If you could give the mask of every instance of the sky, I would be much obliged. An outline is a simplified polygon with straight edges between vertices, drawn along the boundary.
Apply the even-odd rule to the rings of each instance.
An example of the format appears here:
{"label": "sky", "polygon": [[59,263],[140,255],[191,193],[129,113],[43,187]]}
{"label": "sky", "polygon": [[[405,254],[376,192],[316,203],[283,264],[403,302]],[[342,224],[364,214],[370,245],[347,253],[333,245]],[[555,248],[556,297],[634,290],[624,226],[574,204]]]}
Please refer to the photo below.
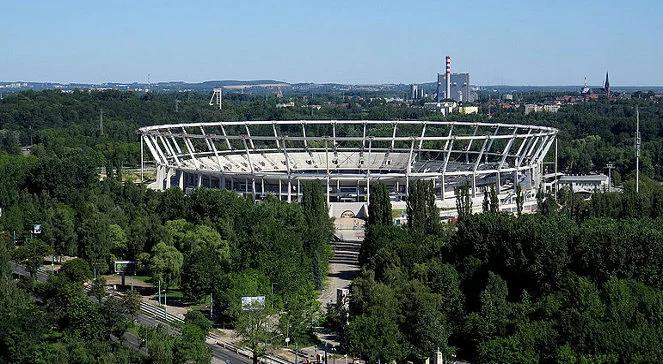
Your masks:
{"label": "sky", "polygon": [[188,1],[114,0],[98,1],[80,0],[38,1],[0,0],[0,81],[94,82],[199,81],[230,79],[242,80],[273,79],[289,82],[330,82],[360,84],[434,82],[437,71],[442,73],[444,56],[451,55],[453,72],[469,72],[474,85],[581,85],[585,76],[591,85],[602,85],[607,70],[614,86],[663,86],[663,0],[476,0],[470,1],[392,0],[279,0]]}

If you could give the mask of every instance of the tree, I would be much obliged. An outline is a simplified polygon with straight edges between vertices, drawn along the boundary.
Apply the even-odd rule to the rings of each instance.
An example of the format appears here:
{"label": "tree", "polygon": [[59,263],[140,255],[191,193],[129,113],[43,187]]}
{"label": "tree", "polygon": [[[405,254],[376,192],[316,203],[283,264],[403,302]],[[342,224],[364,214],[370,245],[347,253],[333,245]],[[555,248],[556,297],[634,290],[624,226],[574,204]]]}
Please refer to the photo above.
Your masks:
{"label": "tree", "polygon": [[166,245],[165,243],[158,243],[152,250],[152,257],[150,263],[150,267],[154,282],[163,282],[163,286],[166,291],[174,284],[179,282],[183,261],[183,256],[175,247]]}
{"label": "tree", "polygon": [[458,214],[459,219],[461,220],[472,214],[472,199],[469,192],[470,188],[466,182],[465,184],[455,189],[456,201],[456,207]]}
{"label": "tree", "polygon": [[182,326],[181,335],[174,341],[173,352],[173,361],[176,363],[188,363],[205,364],[210,363],[212,358],[211,351],[206,344],[205,339],[206,334],[203,331],[199,326],[192,323],[185,323],[183,327]]}
{"label": "tree", "polygon": [[145,348],[148,354],[148,362],[156,364],[161,363],[168,364],[173,363],[173,355],[174,339],[165,330],[163,326],[159,325],[155,327],[139,326],[139,336],[141,340],[141,348]]}
{"label": "tree", "polygon": [[222,239],[217,231],[209,227],[200,225],[185,234],[180,243],[185,252],[183,263],[181,279],[181,286],[186,296],[196,300],[200,299],[203,295],[212,293],[214,288],[228,268],[230,255],[228,242]]}
{"label": "tree", "polygon": [[272,286],[269,278],[259,271],[253,270],[244,270],[244,271],[228,273],[222,280],[218,282],[214,297],[215,310],[219,313],[222,319],[227,319],[231,322],[237,322],[242,312],[241,301],[241,297],[258,296],[268,296],[271,294]]}
{"label": "tree", "polygon": [[244,307],[240,313],[235,328],[236,333],[241,339],[242,344],[252,350],[253,354],[252,360],[254,364],[258,364],[260,357],[264,356],[268,348],[272,343],[274,335],[274,329],[278,323],[269,308],[267,303],[263,305],[257,303]]}
{"label": "tree", "polygon": [[305,181],[303,187],[303,191],[302,206],[307,226],[307,230],[305,234],[305,247],[312,259],[312,274],[317,289],[322,289],[328,268],[329,253],[328,244],[331,238],[332,232],[332,225],[329,218],[329,214],[323,186],[319,180]]}
{"label": "tree", "polygon": [[403,299],[401,299],[403,319],[400,329],[409,344],[411,355],[419,360],[424,360],[438,349],[445,355],[451,354],[451,350],[448,346],[447,342],[450,332],[446,322],[446,318],[442,313],[442,296],[431,292],[425,285],[420,282],[415,280],[410,282],[403,287]]}
{"label": "tree", "polygon": [[106,288],[106,280],[104,277],[100,276],[93,279],[91,288],[90,289],[90,294],[97,299],[97,302],[101,303],[102,299],[107,295]]}
{"label": "tree", "polygon": [[75,213],[70,207],[63,205],[58,205],[48,209],[46,213],[46,220],[43,227],[44,233],[44,240],[54,248],[54,252],[61,257],[64,255],[72,256],[76,254],[76,248]]}
{"label": "tree", "polygon": [[489,211],[493,213],[495,213],[499,212],[499,204],[500,204],[497,192],[494,186],[491,186],[489,204]]}
{"label": "tree", "polygon": [[370,188],[370,194],[368,214],[368,225],[389,225],[393,224],[392,209],[392,205],[386,185],[381,182],[372,182]]}
{"label": "tree", "polygon": [[208,333],[212,326],[212,322],[208,319],[198,310],[189,310],[185,315],[185,323],[191,324],[198,327],[200,329],[204,337]]}
{"label": "tree", "polygon": [[52,248],[41,240],[33,238],[31,239],[23,245],[17,248],[11,253],[12,259],[19,263],[24,265],[26,269],[30,274],[31,277],[34,277],[38,270],[43,264],[44,258],[52,253]]}
{"label": "tree", "polygon": [[431,181],[417,180],[410,184],[408,193],[407,206],[408,226],[411,231],[421,234],[431,234],[435,233],[439,230],[440,222],[440,217],[439,212],[435,204],[435,192]]}
{"label": "tree", "polygon": [[488,278],[488,282],[485,289],[481,294],[481,310],[477,313],[471,313],[468,318],[467,325],[467,337],[478,347],[482,342],[486,342],[496,337],[503,336],[506,332],[511,310],[510,306],[507,300],[508,291],[506,282],[500,277],[490,271]]}
{"label": "tree", "polygon": [[9,246],[11,242],[8,234],[0,233],[0,280],[7,277],[11,274],[11,270],[9,266],[9,262],[11,254],[10,255]]}
{"label": "tree", "polygon": [[49,325],[45,313],[37,308],[32,299],[26,292],[18,288],[13,281],[2,278],[0,282],[0,325],[0,362],[13,363],[26,363],[33,362],[35,344],[40,342],[47,332]]}
{"label": "tree", "polygon": [[92,272],[88,262],[81,258],[76,258],[67,261],[63,263],[60,269],[60,273],[64,274],[67,278],[73,282],[82,283],[92,278]]}
{"label": "tree", "polygon": [[355,280],[351,286],[350,305],[351,318],[347,328],[346,345],[350,353],[372,362],[380,361],[385,362],[402,359],[405,355],[405,347],[401,344],[404,340],[403,334],[399,328],[399,302],[393,289],[388,285],[376,282],[372,272],[366,272]]}
{"label": "tree", "polygon": [[127,242],[128,240],[126,234],[122,228],[122,227],[116,224],[110,224],[109,227],[109,238],[112,244],[111,250],[116,256],[123,257],[127,257],[127,251],[128,247]]}
{"label": "tree", "polygon": [[283,307],[284,311],[280,315],[279,322],[280,332],[290,338],[292,344],[302,344],[309,341],[313,333],[313,328],[319,319],[320,307],[317,291],[316,292],[309,283],[309,287],[303,286],[296,291],[285,294],[283,298]]}
{"label": "tree", "polygon": [[379,361],[387,363],[396,360],[400,360],[403,356],[403,348],[401,344],[401,335],[396,321],[373,315],[362,315],[353,319],[350,323],[348,329],[348,351],[370,362],[375,363]]}
{"label": "tree", "polygon": [[93,270],[95,276],[100,272],[104,272],[108,270],[108,261],[110,257],[110,250],[112,246],[108,218],[101,213],[97,212],[95,206],[86,206],[81,213],[84,216],[78,228],[79,250],[79,254],[89,262]]}

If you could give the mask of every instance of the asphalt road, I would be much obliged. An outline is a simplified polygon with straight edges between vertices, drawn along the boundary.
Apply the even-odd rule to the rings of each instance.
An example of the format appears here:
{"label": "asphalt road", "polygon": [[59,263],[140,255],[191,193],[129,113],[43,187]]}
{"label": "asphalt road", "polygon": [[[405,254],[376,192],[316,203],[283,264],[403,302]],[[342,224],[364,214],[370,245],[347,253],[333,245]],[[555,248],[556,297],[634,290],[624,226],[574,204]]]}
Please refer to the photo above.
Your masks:
{"label": "asphalt road", "polygon": [[[253,362],[251,359],[236,353],[217,344],[208,342],[207,345],[212,351],[212,363],[230,363],[234,364],[239,363],[249,364]],[[146,326],[152,326],[161,325],[167,330],[170,335],[179,335],[179,332],[167,323],[141,311],[136,316],[136,323]],[[123,344],[136,350],[143,351],[140,347],[140,339],[135,335],[127,331],[123,337]],[[10,265],[15,274],[29,278],[29,272],[21,265],[11,262]],[[36,273],[37,280],[42,282],[48,280],[48,274],[40,271]]]}

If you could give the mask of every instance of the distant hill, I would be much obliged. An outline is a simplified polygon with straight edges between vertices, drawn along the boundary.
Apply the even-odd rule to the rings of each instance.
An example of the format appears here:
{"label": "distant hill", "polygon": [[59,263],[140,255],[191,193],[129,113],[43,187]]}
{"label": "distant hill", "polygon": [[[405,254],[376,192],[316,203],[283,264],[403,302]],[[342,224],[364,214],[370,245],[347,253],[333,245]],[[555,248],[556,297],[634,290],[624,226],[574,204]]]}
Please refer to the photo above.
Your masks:
{"label": "distant hill", "polygon": [[[405,96],[409,91],[409,84],[362,84],[316,83],[292,83],[276,80],[211,80],[195,83],[178,81],[147,83],[134,82],[130,83],[121,83],[115,82],[94,84],[90,83],[27,82],[23,81],[7,82],[0,81],[0,94],[29,90],[59,89],[64,90],[91,89],[108,89],[137,91],[194,92],[209,92],[213,89],[222,87],[229,92],[242,92],[255,94],[274,93],[279,90],[285,93],[303,94],[340,93],[344,94],[361,93],[369,93],[399,95]],[[543,92],[579,92],[581,85],[551,86],[527,86],[491,85],[489,86],[477,86],[480,90],[504,93]],[[663,93],[663,86],[613,86],[612,90],[618,92],[653,91],[657,93]],[[420,84],[427,93],[434,93],[437,86],[435,82]]]}

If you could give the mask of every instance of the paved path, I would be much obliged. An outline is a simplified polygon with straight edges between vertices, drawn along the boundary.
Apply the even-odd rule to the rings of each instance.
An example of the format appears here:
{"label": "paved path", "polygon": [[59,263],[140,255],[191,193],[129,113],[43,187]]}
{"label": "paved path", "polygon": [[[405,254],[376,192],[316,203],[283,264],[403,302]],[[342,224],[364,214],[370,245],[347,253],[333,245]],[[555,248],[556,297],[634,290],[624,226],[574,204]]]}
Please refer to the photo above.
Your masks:
{"label": "paved path", "polygon": [[[352,279],[359,275],[360,269],[358,258],[361,245],[364,238],[363,221],[358,219],[338,219],[335,222],[336,229],[334,233],[336,240],[331,242],[334,251],[334,255],[330,261],[328,279],[325,288],[321,293],[319,300],[323,306],[324,311],[328,303],[335,303],[336,299],[337,289],[349,289]],[[355,221],[346,221],[349,220],[359,220],[359,222]]]}

